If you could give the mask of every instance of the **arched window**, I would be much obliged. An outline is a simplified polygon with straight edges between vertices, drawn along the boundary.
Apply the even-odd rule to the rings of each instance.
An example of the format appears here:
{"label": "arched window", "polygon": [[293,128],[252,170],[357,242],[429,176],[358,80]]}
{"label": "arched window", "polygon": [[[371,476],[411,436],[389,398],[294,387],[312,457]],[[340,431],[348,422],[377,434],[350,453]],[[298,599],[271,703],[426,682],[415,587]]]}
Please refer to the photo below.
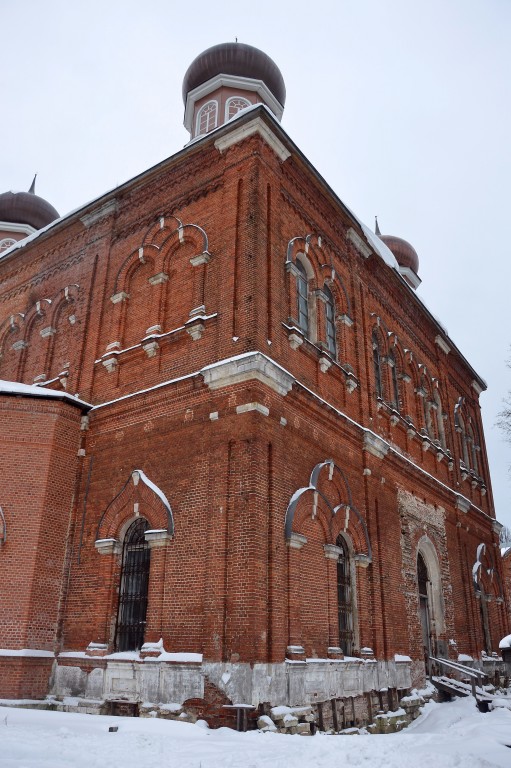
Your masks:
{"label": "arched window", "polygon": [[336,540],[336,544],[340,551],[338,556],[337,567],[337,585],[338,607],[339,638],[340,646],[345,655],[350,655],[353,653],[354,630],[353,625],[353,597],[352,586],[350,553],[346,542],[343,536],[339,535]]}
{"label": "arched window", "polygon": [[380,347],[378,337],[376,332],[373,332],[372,337],[373,365],[375,384],[376,396],[382,399],[383,395],[381,361]]}
{"label": "arched window", "polygon": [[226,115],[225,117],[226,121],[231,119],[233,117],[240,111],[252,105],[247,99],[240,97],[232,97],[227,100],[226,107]]}
{"label": "arched window", "polygon": [[212,100],[203,105],[197,115],[197,128],[196,135],[203,135],[216,128],[217,124],[218,105],[216,100]]}
{"label": "arched window", "polygon": [[150,556],[149,546],[145,539],[145,533],[149,526],[148,522],[143,518],[137,518],[129,527],[124,538],[122,558],[122,565],[119,600],[115,645],[116,651],[134,651],[140,649],[144,642],[148,595]]}
{"label": "arched window", "polygon": [[328,286],[324,286],[323,291],[326,297],[325,306],[325,319],[326,341],[328,350],[332,356],[336,356],[336,340],[335,317],[335,305],[333,296]]}
{"label": "arched window", "polygon": [[441,399],[439,394],[438,389],[434,389],[433,395],[436,406],[436,423],[439,442],[444,450],[446,447],[446,443],[444,423],[442,407]]}
{"label": "arched window", "polygon": [[11,247],[16,241],[15,239],[11,238],[5,238],[1,240],[0,241],[0,253],[1,253]]}
{"label": "arched window", "polygon": [[391,386],[392,400],[392,405],[396,411],[400,409],[399,387],[397,367],[395,355],[393,351],[394,350],[390,350],[388,356],[388,362],[390,369]]}
{"label": "arched window", "polygon": [[308,295],[308,282],[307,273],[305,267],[301,262],[297,260],[296,265],[298,272],[296,276],[297,300],[298,325],[305,335],[309,335],[309,318]]}
{"label": "arched window", "polygon": [[467,469],[470,468],[470,462],[468,449],[467,442],[467,435],[465,427],[464,419],[461,413],[458,411],[457,418],[457,422],[458,424],[457,429],[459,433],[460,437],[460,442],[461,454],[462,460]]}
{"label": "arched window", "polygon": [[467,453],[469,453],[470,463],[470,467],[478,476],[479,472],[477,452],[476,443],[474,435],[474,431],[471,425],[469,424],[466,437],[467,447]]}

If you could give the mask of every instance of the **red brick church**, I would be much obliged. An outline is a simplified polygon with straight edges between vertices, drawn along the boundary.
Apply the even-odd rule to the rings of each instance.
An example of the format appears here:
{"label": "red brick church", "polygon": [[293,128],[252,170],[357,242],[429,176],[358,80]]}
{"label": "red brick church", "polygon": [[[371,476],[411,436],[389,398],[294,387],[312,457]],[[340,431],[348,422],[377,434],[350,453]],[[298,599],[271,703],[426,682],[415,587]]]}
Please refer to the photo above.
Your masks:
{"label": "red brick church", "polygon": [[34,191],[0,193],[0,698],[76,697],[97,712],[109,702],[170,704],[215,718],[223,704],[303,705],[352,700],[352,722],[362,721],[369,695],[384,689],[403,693],[423,682],[428,654],[489,665],[509,629],[498,549],[498,534],[478,398],[486,385],[417,295],[419,259],[410,243],[371,231],[344,205],[279,124],[287,95],[280,70],[266,54],[248,45],[229,43],[210,48],[195,59],[184,78],[185,123],[191,139],[184,149],[111,192],[63,217]]}

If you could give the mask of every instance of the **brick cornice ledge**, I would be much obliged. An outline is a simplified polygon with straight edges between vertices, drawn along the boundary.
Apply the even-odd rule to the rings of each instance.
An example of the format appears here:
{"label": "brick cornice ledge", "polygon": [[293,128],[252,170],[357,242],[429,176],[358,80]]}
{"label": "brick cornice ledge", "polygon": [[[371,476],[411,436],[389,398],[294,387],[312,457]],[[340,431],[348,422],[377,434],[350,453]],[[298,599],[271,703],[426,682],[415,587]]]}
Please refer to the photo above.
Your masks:
{"label": "brick cornice ledge", "polygon": [[200,372],[209,388],[215,390],[245,381],[258,380],[279,394],[284,396],[290,391],[295,380],[291,375],[275,362],[260,352],[250,352],[240,356],[220,361],[204,368]]}

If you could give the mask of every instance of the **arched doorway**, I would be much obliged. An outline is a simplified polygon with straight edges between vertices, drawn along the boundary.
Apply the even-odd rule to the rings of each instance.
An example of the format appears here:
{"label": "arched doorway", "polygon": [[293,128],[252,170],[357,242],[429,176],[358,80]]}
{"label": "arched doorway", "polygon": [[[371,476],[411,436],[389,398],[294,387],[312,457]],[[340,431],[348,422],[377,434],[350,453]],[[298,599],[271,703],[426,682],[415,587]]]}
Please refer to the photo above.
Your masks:
{"label": "arched doorway", "polygon": [[143,646],[146,621],[150,558],[150,551],[149,546],[145,539],[145,533],[149,526],[148,522],[143,518],[138,518],[129,527],[124,538],[122,558],[122,565],[115,645],[117,651],[131,651],[139,649]]}
{"label": "arched doorway", "polygon": [[424,558],[419,551],[417,558],[417,574],[419,598],[419,608],[422,633],[422,637],[424,658],[427,663],[428,657],[432,654],[431,640],[430,611],[428,589],[428,585],[429,579],[427,567]]}

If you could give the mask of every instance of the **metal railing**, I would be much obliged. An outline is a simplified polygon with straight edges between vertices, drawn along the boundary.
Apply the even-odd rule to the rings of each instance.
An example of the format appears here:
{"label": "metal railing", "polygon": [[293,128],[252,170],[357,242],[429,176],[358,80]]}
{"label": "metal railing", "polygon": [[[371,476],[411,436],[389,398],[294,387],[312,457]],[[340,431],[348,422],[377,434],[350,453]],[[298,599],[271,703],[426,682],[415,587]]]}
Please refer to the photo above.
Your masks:
{"label": "metal railing", "polygon": [[470,679],[472,696],[477,700],[477,688],[476,681],[478,682],[482,693],[484,694],[482,687],[483,680],[487,675],[483,672],[449,660],[428,656],[428,673],[431,680],[432,676],[432,665],[435,664],[457,672],[464,675]]}

